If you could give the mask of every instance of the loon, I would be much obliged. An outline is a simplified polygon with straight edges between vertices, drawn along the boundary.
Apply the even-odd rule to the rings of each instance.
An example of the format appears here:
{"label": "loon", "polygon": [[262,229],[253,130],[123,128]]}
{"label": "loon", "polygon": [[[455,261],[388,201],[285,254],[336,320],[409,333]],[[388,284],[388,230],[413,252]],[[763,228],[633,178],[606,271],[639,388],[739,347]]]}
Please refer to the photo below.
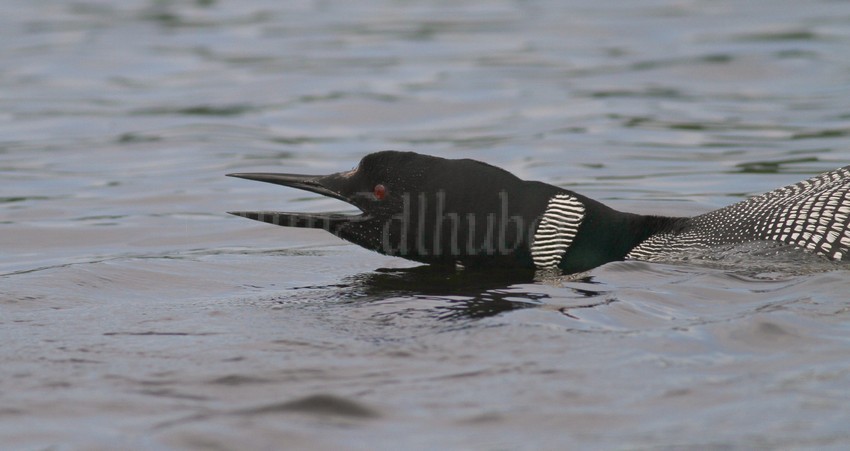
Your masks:
{"label": "loon", "polygon": [[582,272],[616,260],[660,261],[685,252],[705,250],[714,246],[772,240],[835,260],[846,258],[850,248],[850,165],[695,217],[668,217],[620,212],[575,192],[541,182],[524,180],[498,167],[470,159],[448,159],[410,152],[382,151],[366,155],[354,170],[322,176],[269,173],[235,173],[228,176],[289,186],[345,201],[362,211],[360,215],[292,213],[271,211],[234,211],[230,214],[281,226],[323,229],[345,240],[374,251],[432,265],[460,265],[464,267],[486,267],[552,269],[568,273]]}

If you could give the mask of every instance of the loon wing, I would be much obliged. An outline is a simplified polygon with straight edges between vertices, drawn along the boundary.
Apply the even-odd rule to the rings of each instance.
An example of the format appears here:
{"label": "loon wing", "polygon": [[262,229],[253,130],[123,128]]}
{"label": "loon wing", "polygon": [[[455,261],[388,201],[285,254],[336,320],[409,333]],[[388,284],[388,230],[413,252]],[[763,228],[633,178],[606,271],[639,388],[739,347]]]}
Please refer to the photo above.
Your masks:
{"label": "loon wing", "polygon": [[733,244],[763,240],[774,241],[798,247],[834,260],[840,260],[848,256],[850,249],[850,165],[769,192],[693,218],[680,231],[654,235],[628,253],[627,258],[646,259],[661,259],[673,252],[703,249],[713,245]]}

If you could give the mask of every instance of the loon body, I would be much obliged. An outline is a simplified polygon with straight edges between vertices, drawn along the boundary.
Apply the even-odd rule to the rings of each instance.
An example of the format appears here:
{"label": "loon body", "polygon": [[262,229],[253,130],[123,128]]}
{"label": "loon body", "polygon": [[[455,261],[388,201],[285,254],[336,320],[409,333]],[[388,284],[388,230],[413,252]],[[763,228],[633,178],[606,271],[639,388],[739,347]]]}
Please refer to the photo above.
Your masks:
{"label": "loon body", "polygon": [[294,187],[349,202],[363,212],[359,215],[290,213],[269,211],[238,211],[231,214],[282,226],[324,229],[343,239],[381,253],[435,265],[492,266],[537,269],[556,268],[568,273],[584,271],[608,262],[625,259],[660,260],[689,251],[707,249],[712,246],[770,240],[838,260],[845,258],[850,248],[850,165],[696,217],[665,217],[620,212],[574,192],[545,183],[522,180],[502,169],[470,159],[452,160],[409,152],[383,151],[364,156],[357,168],[350,171],[323,176],[264,173],[237,173],[230,176]]}

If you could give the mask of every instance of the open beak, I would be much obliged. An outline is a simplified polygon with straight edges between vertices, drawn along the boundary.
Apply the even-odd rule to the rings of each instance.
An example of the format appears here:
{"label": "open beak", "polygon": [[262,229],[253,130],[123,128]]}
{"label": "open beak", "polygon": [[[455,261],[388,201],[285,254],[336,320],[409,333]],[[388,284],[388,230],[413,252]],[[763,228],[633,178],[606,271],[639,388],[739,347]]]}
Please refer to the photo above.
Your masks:
{"label": "open beak", "polygon": [[[366,219],[365,214],[355,215],[350,215],[331,213],[295,213],[271,211],[231,211],[230,214],[281,226],[324,229],[333,232],[341,225]],[[340,192],[340,188],[344,180],[340,174],[335,174],[324,176],[266,173],[232,173],[227,176],[270,183],[297,188],[341,200],[354,205],[353,200]]]}

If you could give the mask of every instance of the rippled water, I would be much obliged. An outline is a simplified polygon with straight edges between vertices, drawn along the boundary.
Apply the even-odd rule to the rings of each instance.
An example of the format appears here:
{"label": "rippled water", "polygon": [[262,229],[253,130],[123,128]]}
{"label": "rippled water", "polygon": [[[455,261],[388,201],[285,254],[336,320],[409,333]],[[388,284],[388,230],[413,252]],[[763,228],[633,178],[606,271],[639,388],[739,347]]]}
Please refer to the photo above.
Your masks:
{"label": "rippled water", "polygon": [[341,203],[289,189],[222,177],[236,171],[324,173],[351,168],[367,152],[391,148],[484,160],[527,178],[564,186],[623,210],[681,215],[698,213],[850,163],[850,8],[840,1],[476,1],[458,2],[192,1],[7,1],[0,6],[0,441],[4,448],[42,449],[191,448],[514,449],[716,447],[844,448],[850,441],[850,281],[846,267],[807,258],[733,252],[670,264],[615,262],[577,277],[525,280],[494,273],[439,273],[362,250],[323,233],[274,227],[225,215],[235,209],[335,210]]}

